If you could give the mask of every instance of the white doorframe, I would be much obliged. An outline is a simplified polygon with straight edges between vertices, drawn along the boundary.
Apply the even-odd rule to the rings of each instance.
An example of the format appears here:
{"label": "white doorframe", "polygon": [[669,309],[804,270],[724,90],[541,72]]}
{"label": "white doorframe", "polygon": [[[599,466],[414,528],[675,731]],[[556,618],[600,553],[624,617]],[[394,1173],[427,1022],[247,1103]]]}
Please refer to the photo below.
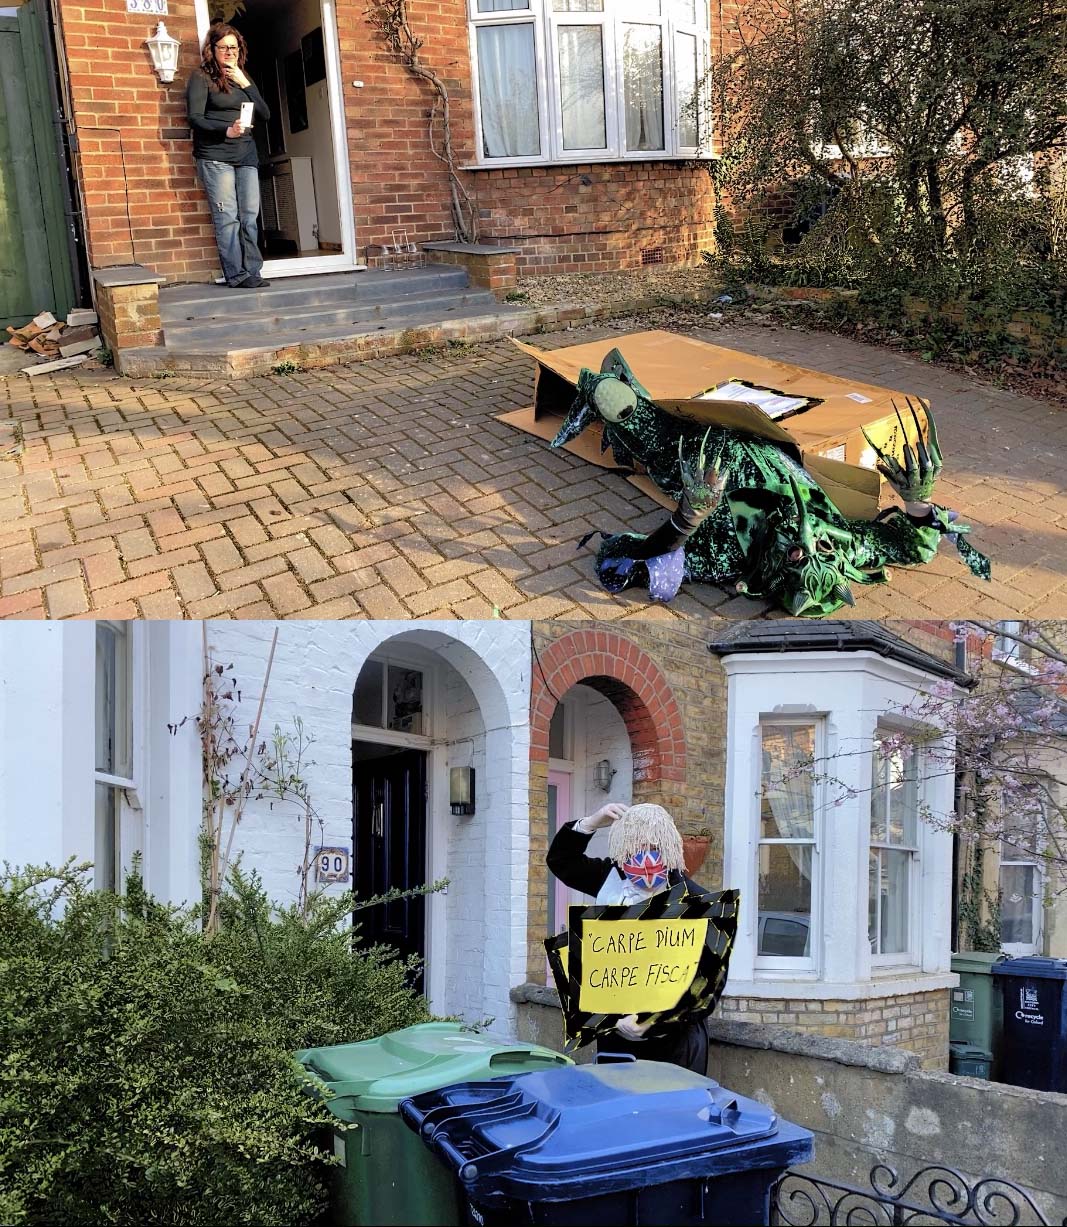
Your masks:
{"label": "white doorframe", "polygon": [[[338,36],[334,0],[320,0],[334,156],[334,160],[342,243],[342,253],[325,253],[315,256],[268,260],[264,263],[263,274],[270,277],[286,277],[363,269],[367,266],[356,262],[357,251]],[[208,0],[194,0],[198,45],[202,46],[210,24]]]}

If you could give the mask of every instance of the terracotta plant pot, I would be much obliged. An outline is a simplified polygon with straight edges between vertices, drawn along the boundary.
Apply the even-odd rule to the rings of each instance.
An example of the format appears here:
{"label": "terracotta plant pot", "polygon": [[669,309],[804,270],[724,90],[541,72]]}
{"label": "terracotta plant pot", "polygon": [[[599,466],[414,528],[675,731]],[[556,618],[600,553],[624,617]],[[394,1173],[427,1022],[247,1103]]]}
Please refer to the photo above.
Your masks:
{"label": "terracotta plant pot", "polygon": [[694,877],[705,861],[711,841],[710,836],[683,836],[683,854],[686,876]]}

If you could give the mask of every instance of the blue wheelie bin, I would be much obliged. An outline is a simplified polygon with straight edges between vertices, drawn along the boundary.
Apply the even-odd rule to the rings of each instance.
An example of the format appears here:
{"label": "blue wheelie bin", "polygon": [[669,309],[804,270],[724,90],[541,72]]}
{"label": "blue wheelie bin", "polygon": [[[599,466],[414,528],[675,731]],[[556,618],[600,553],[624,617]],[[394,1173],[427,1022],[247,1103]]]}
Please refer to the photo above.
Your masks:
{"label": "blue wheelie bin", "polygon": [[813,1158],[812,1133],[783,1120],[763,1104],[731,1093],[709,1078],[660,1062],[630,1061],[570,1067],[448,1087],[407,1099],[400,1106],[401,1117],[455,1174],[467,1223],[483,1227],[517,1223],[617,1227],[633,1224],[766,1224],[769,1220],[771,1188],[786,1168]]}

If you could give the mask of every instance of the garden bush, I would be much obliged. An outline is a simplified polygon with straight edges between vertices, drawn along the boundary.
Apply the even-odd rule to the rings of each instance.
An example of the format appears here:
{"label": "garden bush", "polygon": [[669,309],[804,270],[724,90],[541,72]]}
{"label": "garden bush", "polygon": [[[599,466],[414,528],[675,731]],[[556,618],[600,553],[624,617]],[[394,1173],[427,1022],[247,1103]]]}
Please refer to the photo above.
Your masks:
{"label": "garden bush", "polygon": [[312,1222],[324,1206],[328,1159],[314,1145],[315,1129],[329,1119],[325,1107],[306,1094],[291,1053],[299,1047],[360,1039],[428,1018],[424,1000],[409,986],[412,967],[385,950],[352,950],[351,934],[335,928],[353,901],[313,897],[306,924],[294,911],[273,909],[255,878],[234,874],[224,900],[222,931],[211,939],[202,933],[196,912],[161,905],[131,876],[123,898],[90,890],[86,867],[69,865],[0,874],[0,1221],[12,1224],[295,1224]]}
{"label": "garden bush", "polygon": [[802,0],[749,0],[735,29],[726,30],[707,86],[708,123],[717,134],[720,157],[708,164],[716,206],[716,250],[706,257],[722,281],[860,289],[885,318],[905,326],[908,313],[894,310],[894,297],[908,295],[940,308],[965,304],[971,317],[962,332],[984,337],[990,318],[1008,322],[1016,310],[1036,310],[1048,316],[1061,336],[1067,319],[1067,16],[1062,0],[829,0],[814,6]]}

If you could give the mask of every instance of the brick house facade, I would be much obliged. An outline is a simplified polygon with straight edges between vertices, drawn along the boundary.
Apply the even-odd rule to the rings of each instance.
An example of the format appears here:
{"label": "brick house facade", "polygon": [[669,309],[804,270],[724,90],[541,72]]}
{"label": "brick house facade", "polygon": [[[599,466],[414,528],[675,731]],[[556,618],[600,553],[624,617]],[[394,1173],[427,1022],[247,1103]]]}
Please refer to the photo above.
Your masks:
{"label": "brick house facade", "polygon": [[[547,0],[532,0],[528,14],[490,0],[411,0],[410,18],[427,63],[439,70],[451,95],[452,137],[463,184],[474,204],[481,242],[514,248],[519,273],[600,271],[655,264],[693,264],[713,242],[711,191],[705,163],[683,156],[680,92],[689,89],[690,26],[673,24],[691,0],[663,0],[662,50],[680,58],[664,71],[663,154],[627,147],[622,58],[614,88],[606,90],[605,151],[582,161],[565,151],[567,114],[546,46],[558,23],[555,9],[574,9],[567,19],[581,23],[594,5],[542,7]],[[170,282],[205,281],[217,276],[218,264],[207,206],[195,176],[184,98],[184,85],[200,60],[198,47],[208,22],[207,0],[169,0],[166,31],[180,41],[179,66],[173,84],[158,83],[144,40],[155,32],[158,15],[122,11],[99,0],[57,0],[58,33],[70,124],[76,136],[76,174],[90,268],[142,265]],[[428,144],[428,118],[434,96],[385,49],[360,3],[316,4],[310,20],[324,27],[328,81],[308,88],[329,101],[345,127],[333,163],[342,215],[351,198],[350,266],[402,229],[413,243],[453,239],[447,172]],[[510,31],[536,27],[541,135],[540,155],[490,158],[477,146],[477,72],[471,58],[487,16],[500,19]],[[695,1],[697,71],[701,73],[737,6]],[[613,15],[617,0],[605,0],[608,35],[601,54],[610,76],[614,53],[623,56],[623,8]],[[273,0],[248,0],[243,26],[269,19]],[[247,69],[260,86],[268,70],[252,57]],[[577,25],[586,34],[600,25]]]}
{"label": "brick house facade", "polygon": [[[747,867],[755,864],[757,814],[747,814],[745,797],[753,794],[738,777],[738,762],[745,760],[759,711],[774,718],[775,705],[761,698],[745,699],[747,661],[768,659],[766,677],[772,696],[796,676],[803,703],[785,702],[786,720],[809,710],[846,729],[854,717],[853,700],[880,705],[880,718],[926,677],[953,676],[951,631],[939,624],[902,624],[881,643],[851,650],[822,652],[809,645],[790,653],[788,629],[767,623],[764,635],[779,642],[776,657],[750,656],[746,646],[710,645],[711,633],[649,623],[575,628],[557,623],[534,623],[531,695],[530,852],[528,912],[528,985],[519,991],[521,1028],[548,1041],[559,1015],[538,1021],[547,978],[541,938],[555,929],[544,858],[550,836],[549,780],[558,761],[550,755],[549,728],[555,709],[579,688],[590,687],[615,706],[630,742],[634,775],[630,787],[586,795],[586,813],[608,799],[655,801],[672,810],[684,835],[709,827],[713,842],[697,878],[710,888],[740,886],[743,902],[754,898]],[[867,844],[853,834],[870,821],[870,784],[855,803],[820,834],[827,897],[811,914],[812,929],[826,946],[810,971],[765,967],[754,938],[755,908],[749,907],[750,938],[740,939],[719,1016],[911,1049],[932,1069],[948,1066],[951,861],[951,838],[942,832],[924,832],[922,910],[907,967],[856,954],[868,942],[865,881],[846,893],[833,890],[838,871],[867,873]],[[934,807],[951,806],[951,780],[934,782]],[[900,661],[884,666],[878,653],[899,643]]]}

